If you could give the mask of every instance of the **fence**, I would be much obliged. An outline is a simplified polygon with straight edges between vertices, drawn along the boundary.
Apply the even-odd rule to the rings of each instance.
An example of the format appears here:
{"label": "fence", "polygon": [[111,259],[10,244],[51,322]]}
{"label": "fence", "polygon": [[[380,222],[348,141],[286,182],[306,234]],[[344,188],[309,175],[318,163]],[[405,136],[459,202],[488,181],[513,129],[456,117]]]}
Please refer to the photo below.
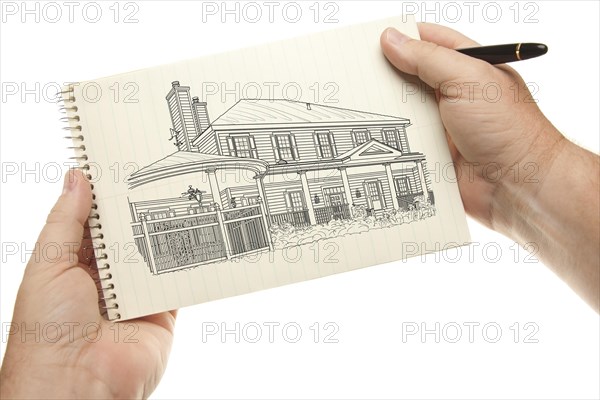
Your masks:
{"label": "fence", "polygon": [[272,247],[266,227],[266,221],[262,208],[262,203],[249,206],[236,208],[222,211],[218,209],[200,214],[169,217],[157,219],[152,219],[148,216],[141,216],[141,222],[132,223],[132,228],[136,245],[153,274],[159,274],[179,269],[194,267],[204,263],[214,262]]}

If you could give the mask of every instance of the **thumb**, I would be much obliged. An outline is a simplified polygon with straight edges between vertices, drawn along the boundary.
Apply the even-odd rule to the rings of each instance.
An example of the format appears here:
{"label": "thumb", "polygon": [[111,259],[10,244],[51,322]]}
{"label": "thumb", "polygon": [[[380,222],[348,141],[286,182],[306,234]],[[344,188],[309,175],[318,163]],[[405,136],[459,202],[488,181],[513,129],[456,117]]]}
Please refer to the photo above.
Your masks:
{"label": "thumb", "polygon": [[460,83],[467,81],[479,80],[487,75],[491,76],[490,64],[473,58],[434,43],[421,40],[415,40],[393,28],[387,28],[383,33],[380,40],[384,54],[393,65],[403,72],[417,76],[428,85],[436,89],[449,82]]}
{"label": "thumb", "polygon": [[62,194],[51,211],[37,241],[34,251],[25,272],[34,272],[39,270],[58,274],[71,267],[77,265],[79,261],[77,254],[80,248],[85,224],[88,219],[92,202],[91,186],[81,171],[71,169],[65,176]]}

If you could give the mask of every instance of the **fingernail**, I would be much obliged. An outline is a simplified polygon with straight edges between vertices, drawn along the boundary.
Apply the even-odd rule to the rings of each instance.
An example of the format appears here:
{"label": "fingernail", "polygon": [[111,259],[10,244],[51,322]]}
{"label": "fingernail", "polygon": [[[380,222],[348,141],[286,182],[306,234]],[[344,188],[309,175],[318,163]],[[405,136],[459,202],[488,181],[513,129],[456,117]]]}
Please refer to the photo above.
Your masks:
{"label": "fingernail", "polygon": [[410,37],[407,36],[397,30],[393,28],[388,28],[386,31],[386,40],[393,45],[397,47],[401,46],[401,45],[410,40]]}
{"label": "fingernail", "polygon": [[71,169],[66,173],[63,186],[63,194],[67,193],[73,190],[77,184],[78,177],[75,170]]}

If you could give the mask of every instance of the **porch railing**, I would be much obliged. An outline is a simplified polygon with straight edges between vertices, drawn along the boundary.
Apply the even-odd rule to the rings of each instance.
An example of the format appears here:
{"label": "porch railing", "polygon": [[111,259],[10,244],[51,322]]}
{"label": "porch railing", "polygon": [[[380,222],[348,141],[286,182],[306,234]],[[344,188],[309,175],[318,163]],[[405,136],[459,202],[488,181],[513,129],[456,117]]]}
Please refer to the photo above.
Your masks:
{"label": "porch railing", "polygon": [[334,205],[316,208],[314,209],[316,222],[318,224],[325,224],[332,220],[347,219],[351,219],[349,206],[346,204],[339,205]]}
{"label": "porch railing", "polygon": [[397,197],[399,208],[402,209],[406,210],[410,207],[408,206],[413,206],[414,208],[414,201],[415,197],[424,195],[423,194],[423,192],[415,192],[417,193],[413,193],[404,195],[400,195]]}
{"label": "porch railing", "polygon": [[300,210],[298,211],[292,211],[280,214],[271,215],[271,220],[274,225],[282,225],[286,223],[289,223],[295,227],[305,227],[310,226],[310,221],[309,217],[308,210]]}

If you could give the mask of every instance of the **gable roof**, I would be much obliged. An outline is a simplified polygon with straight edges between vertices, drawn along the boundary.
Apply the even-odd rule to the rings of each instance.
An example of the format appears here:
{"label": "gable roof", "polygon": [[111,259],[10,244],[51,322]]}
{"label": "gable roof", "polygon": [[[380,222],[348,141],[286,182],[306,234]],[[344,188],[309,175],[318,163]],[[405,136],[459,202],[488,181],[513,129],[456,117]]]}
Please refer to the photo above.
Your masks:
{"label": "gable roof", "polygon": [[414,161],[424,159],[424,154],[416,152],[407,153],[392,147],[375,139],[372,139],[334,158],[336,160],[341,161],[343,165],[353,165],[372,164],[374,161],[379,163],[386,162],[392,162],[400,160],[407,161]]}
{"label": "gable roof", "polygon": [[241,99],[210,124],[216,129],[234,127],[239,125],[248,126],[274,125],[302,125],[309,124],[326,125],[331,124],[335,125],[380,123],[387,124],[410,124],[408,119],[386,115],[348,109],[311,103],[281,99]]}
{"label": "gable roof", "polygon": [[388,159],[393,159],[402,156],[403,152],[379,141],[375,139],[370,139],[370,140],[336,157],[336,159],[339,159],[345,162],[349,160],[355,160],[361,158],[363,159],[368,158],[380,158],[384,156]]}

